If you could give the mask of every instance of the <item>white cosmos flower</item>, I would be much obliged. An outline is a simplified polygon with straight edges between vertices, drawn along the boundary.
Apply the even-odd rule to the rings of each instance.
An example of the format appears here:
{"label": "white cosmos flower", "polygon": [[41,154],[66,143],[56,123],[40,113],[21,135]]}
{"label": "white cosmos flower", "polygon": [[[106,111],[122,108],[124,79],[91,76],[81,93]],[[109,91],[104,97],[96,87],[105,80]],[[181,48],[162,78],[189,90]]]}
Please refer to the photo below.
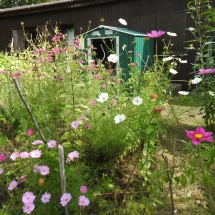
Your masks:
{"label": "white cosmos flower", "polygon": [[191,81],[193,85],[194,84],[197,84],[202,81],[202,78],[196,77]]}
{"label": "white cosmos flower", "polygon": [[122,48],[124,50],[126,48],[126,44],[124,44]]}
{"label": "white cosmos flower", "polygon": [[162,59],[164,62],[169,61],[173,59],[171,56],[167,57]]}
{"label": "white cosmos flower", "polygon": [[125,120],[126,116],[123,114],[119,114],[115,116],[114,119],[116,124],[118,124],[123,121]]}
{"label": "white cosmos flower", "polygon": [[177,36],[177,34],[172,32],[168,32],[166,33],[170,36]]}
{"label": "white cosmos flower", "polygon": [[215,93],[213,91],[209,91],[209,95],[214,96],[215,96]]}
{"label": "white cosmos flower", "polygon": [[102,93],[98,96],[100,97],[96,100],[102,103],[108,99],[109,98],[108,93]]}
{"label": "white cosmos flower", "polygon": [[108,57],[108,61],[111,62],[116,63],[116,61],[120,58],[115,54],[110,54]]}
{"label": "white cosmos flower", "polygon": [[182,63],[187,63],[187,60],[181,60],[181,58],[179,58],[179,62]]}
{"label": "white cosmos flower", "polygon": [[177,74],[179,72],[175,71],[177,70],[171,69],[168,71],[173,74]]}
{"label": "white cosmos flower", "polygon": [[120,18],[118,21],[121,23],[119,24],[126,25],[127,25],[127,23],[124,19]]}
{"label": "white cosmos flower", "polygon": [[136,97],[132,99],[132,103],[135,105],[139,105],[142,104],[142,97],[141,99],[138,95],[138,97]]}
{"label": "white cosmos flower", "polygon": [[187,91],[179,91],[177,92],[181,95],[188,95],[190,93]]}

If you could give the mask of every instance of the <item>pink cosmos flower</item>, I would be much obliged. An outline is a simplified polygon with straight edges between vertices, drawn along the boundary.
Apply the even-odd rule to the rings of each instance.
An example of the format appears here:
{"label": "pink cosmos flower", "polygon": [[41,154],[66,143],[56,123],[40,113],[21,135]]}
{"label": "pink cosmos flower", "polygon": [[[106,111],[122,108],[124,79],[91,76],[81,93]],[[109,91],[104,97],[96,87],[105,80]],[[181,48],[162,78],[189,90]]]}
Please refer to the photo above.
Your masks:
{"label": "pink cosmos flower", "polygon": [[74,161],[74,158],[79,158],[79,153],[76,151],[72,152],[71,151],[68,155],[67,161],[70,162],[70,161]]}
{"label": "pink cosmos flower", "polygon": [[91,129],[93,127],[89,124],[84,125],[87,127],[85,128]]}
{"label": "pink cosmos flower", "polygon": [[56,54],[60,53],[60,49],[58,47],[54,47],[52,50],[53,53]]}
{"label": "pink cosmos flower", "polygon": [[47,166],[39,166],[38,169],[39,167],[39,171],[41,175],[45,175],[49,174],[49,167]]}
{"label": "pink cosmos flower", "polygon": [[15,159],[20,157],[20,156],[19,152],[13,152],[10,157],[12,160],[17,160]]}
{"label": "pink cosmos flower", "polygon": [[43,59],[42,58],[38,58],[37,61],[38,62],[43,62]]}
{"label": "pink cosmos flower", "polygon": [[0,176],[4,171],[1,167],[0,170]]}
{"label": "pink cosmos flower", "polygon": [[80,118],[80,120],[82,120],[86,118],[85,114],[84,116],[83,114]]}
{"label": "pink cosmos flower", "polygon": [[46,60],[46,62],[52,62],[53,60],[53,58],[51,57],[47,57]]}
{"label": "pink cosmos flower", "polygon": [[14,72],[16,73],[11,73],[13,74],[9,75],[15,78],[17,78],[22,74],[20,72]]}
{"label": "pink cosmos flower", "polygon": [[94,106],[96,105],[96,101],[95,100],[91,100],[90,103],[93,107]]}
{"label": "pink cosmos flower", "polygon": [[67,51],[69,49],[66,47],[65,46],[62,50],[62,52]]}
{"label": "pink cosmos flower", "polygon": [[162,30],[156,31],[157,30],[152,30],[151,33],[147,33],[148,37],[153,38],[157,38],[163,35],[164,33],[165,35],[165,31],[160,31]]}
{"label": "pink cosmos flower", "polygon": [[18,183],[16,180],[14,180],[9,184],[8,189],[8,190],[12,191],[13,189],[17,187]]}
{"label": "pink cosmos flower", "polygon": [[51,197],[51,194],[46,192],[42,195],[41,200],[41,202],[45,204],[49,202]]}
{"label": "pink cosmos flower", "polygon": [[79,206],[83,207],[88,206],[90,202],[88,198],[83,195],[84,196],[80,196],[79,199],[79,203],[78,201]]}
{"label": "pink cosmos flower", "polygon": [[29,214],[34,210],[35,206],[33,203],[26,203],[28,204],[24,204],[24,206],[22,208],[24,213]]}
{"label": "pink cosmos flower", "polygon": [[54,140],[50,140],[47,144],[48,148],[55,148],[56,144],[56,141]]}
{"label": "pink cosmos flower", "polygon": [[81,59],[77,59],[77,61],[83,64],[86,62]]}
{"label": "pink cosmos flower", "polygon": [[207,69],[200,69],[198,73],[197,74],[201,75],[210,74],[215,72],[215,68],[211,68]]}
{"label": "pink cosmos flower", "polygon": [[87,188],[86,186],[81,186],[80,189],[81,194],[82,193],[86,193],[88,189]]}
{"label": "pink cosmos flower", "polygon": [[191,131],[185,130],[186,133],[188,137],[192,140],[192,144],[196,145],[201,144],[199,143],[203,141],[210,142],[214,142],[213,138],[212,137],[213,132],[206,132],[204,128],[200,127],[198,127],[197,126],[196,131]]}
{"label": "pink cosmos flower", "polygon": [[5,155],[4,154],[0,154],[0,162],[5,160]]}
{"label": "pink cosmos flower", "polygon": [[29,129],[27,132],[27,134],[28,136],[32,136],[34,134],[34,130],[33,129]]}
{"label": "pink cosmos flower", "polygon": [[39,172],[39,165],[37,164],[36,163],[33,167],[33,172],[36,172],[34,173]]}
{"label": "pink cosmos flower", "polygon": [[29,157],[30,155],[30,153],[29,153],[25,151],[26,152],[21,152],[20,154],[20,158],[24,158],[24,159]]}
{"label": "pink cosmos flower", "polygon": [[34,145],[38,145],[44,142],[41,140],[37,140],[31,143]]}
{"label": "pink cosmos flower", "polygon": [[69,201],[73,198],[72,197],[70,193],[65,193],[61,196],[60,203],[63,207],[69,203],[67,202],[71,202]]}
{"label": "pink cosmos flower", "polygon": [[112,102],[116,104],[117,102],[117,100],[113,98],[112,97]]}
{"label": "pink cosmos flower", "polygon": [[56,79],[58,82],[62,82],[63,80],[63,78],[59,75],[57,75]]}
{"label": "pink cosmos flower", "polygon": [[34,158],[40,158],[41,156],[41,151],[37,149],[35,150],[34,150],[31,152],[30,153],[31,157]]}
{"label": "pink cosmos flower", "polygon": [[20,181],[23,182],[25,182],[27,175],[24,175],[20,177]]}
{"label": "pink cosmos flower", "polygon": [[71,124],[72,129],[73,128],[77,128],[80,124],[80,123],[77,119],[75,122],[74,120]]}
{"label": "pink cosmos flower", "polygon": [[32,192],[25,192],[22,197],[22,200],[24,204],[30,203],[34,203],[33,202],[36,197]]}
{"label": "pink cosmos flower", "polygon": [[1,70],[0,73],[5,74],[7,73],[7,70]]}
{"label": "pink cosmos flower", "polygon": [[74,42],[74,43],[79,44],[80,42],[79,38],[78,40],[77,38]]}

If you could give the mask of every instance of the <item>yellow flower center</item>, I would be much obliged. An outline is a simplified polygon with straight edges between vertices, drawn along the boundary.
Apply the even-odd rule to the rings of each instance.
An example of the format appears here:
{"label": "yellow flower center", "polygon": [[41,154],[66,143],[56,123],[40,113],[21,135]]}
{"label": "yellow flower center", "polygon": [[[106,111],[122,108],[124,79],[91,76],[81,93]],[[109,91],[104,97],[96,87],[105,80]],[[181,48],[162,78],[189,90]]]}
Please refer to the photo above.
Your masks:
{"label": "yellow flower center", "polygon": [[202,139],[203,137],[203,135],[201,134],[195,134],[195,137],[198,139]]}

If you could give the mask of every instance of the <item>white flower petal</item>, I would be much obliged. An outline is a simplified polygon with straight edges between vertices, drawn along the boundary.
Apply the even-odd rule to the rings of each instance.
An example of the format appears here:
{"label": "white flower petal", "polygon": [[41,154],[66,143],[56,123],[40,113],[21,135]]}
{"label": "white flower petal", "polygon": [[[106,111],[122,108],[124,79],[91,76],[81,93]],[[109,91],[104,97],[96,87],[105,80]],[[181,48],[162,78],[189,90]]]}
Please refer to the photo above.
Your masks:
{"label": "white flower petal", "polygon": [[187,63],[187,60],[181,60],[181,58],[179,58],[179,62],[182,63]]}
{"label": "white flower petal", "polygon": [[126,25],[127,25],[127,23],[124,19],[120,18],[118,21],[121,23],[119,24]]}
{"label": "white flower petal", "polygon": [[213,91],[209,91],[209,95],[214,96],[215,96],[215,93]]}
{"label": "white flower petal", "polygon": [[162,59],[164,62],[169,61],[173,59],[171,56],[167,57]]}
{"label": "white flower petal", "polygon": [[132,103],[135,105],[137,105],[137,106],[142,104],[142,100],[144,100],[138,96],[139,97],[135,97],[132,99]]}
{"label": "white flower petal", "polygon": [[119,114],[115,116],[114,119],[116,124],[118,124],[126,119],[126,116],[123,114]]}
{"label": "white flower petal", "polygon": [[193,85],[194,84],[197,84],[202,81],[202,78],[196,77],[191,81]]}
{"label": "white flower petal", "polygon": [[120,57],[115,54],[110,54],[108,57],[108,61],[111,62],[116,63],[116,62],[119,58]]}
{"label": "white flower petal", "polygon": [[109,97],[108,94],[109,93],[102,93],[98,96],[100,97],[96,100],[102,103],[105,101],[107,101]]}
{"label": "white flower petal", "polygon": [[177,74],[179,72],[175,71],[177,70],[171,69],[168,71],[173,74]]}
{"label": "white flower petal", "polygon": [[166,33],[170,36],[177,36],[177,34],[172,32],[168,32]]}
{"label": "white flower petal", "polygon": [[179,91],[177,92],[181,95],[188,95],[190,93],[187,91]]}

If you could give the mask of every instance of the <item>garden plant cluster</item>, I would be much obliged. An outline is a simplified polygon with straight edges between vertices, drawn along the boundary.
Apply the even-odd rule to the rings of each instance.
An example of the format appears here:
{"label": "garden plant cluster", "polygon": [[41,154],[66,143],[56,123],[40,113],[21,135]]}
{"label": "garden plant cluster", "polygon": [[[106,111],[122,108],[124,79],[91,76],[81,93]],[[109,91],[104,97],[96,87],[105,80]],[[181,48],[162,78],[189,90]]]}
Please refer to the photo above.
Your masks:
{"label": "garden plant cluster", "polygon": [[[194,183],[197,172],[201,172],[201,179],[207,191],[209,198],[209,211],[215,211],[214,196],[212,192],[215,187],[213,180],[213,172],[211,168],[214,164],[215,150],[213,136],[213,131],[215,123],[214,107],[215,103],[215,88],[213,55],[209,56],[205,44],[210,45],[213,53],[213,41],[209,41],[211,33],[215,31],[213,25],[215,12],[208,0],[193,0],[188,3],[188,11],[196,25],[185,29],[192,34],[194,39],[188,42],[187,52],[194,51],[198,53],[197,60],[193,67],[197,72],[190,81],[190,87],[188,91],[179,91],[180,97],[189,96],[191,90],[201,92],[204,96],[204,105],[201,110],[204,114],[205,125],[199,125],[196,129],[184,131],[188,141],[185,146],[189,151],[188,166],[183,165],[179,166],[183,173],[179,176],[174,175],[174,166],[168,166],[167,156],[158,160],[158,154],[163,150],[159,138],[160,134],[164,134],[166,130],[162,114],[166,109],[172,97],[171,79],[177,73],[180,65],[188,62],[182,58],[177,58],[172,50],[171,37],[177,37],[176,33],[159,30],[152,30],[145,38],[146,42],[150,40],[155,40],[155,46],[165,33],[170,37],[168,42],[164,41],[163,58],[158,58],[157,47],[153,60],[153,65],[149,68],[146,61],[144,69],[134,62],[130,55],[135,49],[137,45],[135,41],[120,48],[121,52],[125,52],[130,60],[128,78],[124,79],[124,68],[120,68],[119,57],[111,48],[108,53],[108,61],[105,65],[96,56],[96,48],[91,45],[84,50],[83,45],[84,37],[80,36],[71,41],[59,30],[58,26],[54,27],[49,23],[37,28],[37,37],[34,41],[24,33],[28,47],[22,51],[14,50],[12,44],[10,53],[0,53],[0,88],[1,92],[0,119],[1,124],[6,126],[4,131],[2,127],[0,162],[0,211],[1,215],[20,214],[48,214],[52,215],[69,214],[100,214],[104,211],[115,214],[154,214],[162,207],[166,207],[163,201],[165,184],[169,184],[169,189],[165,192],[170,193],[171,214],[177,213],[174,203],[172,191],[172,182],[180,184]],[[59,149],[63,149],[66,159],[59,156]],[[119,21],[121,25],[128,25],[122,17]],[[203,143],[207,150],[201,151],[199,146]],[[65,191],[61,189],[64,180]],[[130,169],[125,171],[125,165]],[[59,176],[63,174],[64,178]]]}

